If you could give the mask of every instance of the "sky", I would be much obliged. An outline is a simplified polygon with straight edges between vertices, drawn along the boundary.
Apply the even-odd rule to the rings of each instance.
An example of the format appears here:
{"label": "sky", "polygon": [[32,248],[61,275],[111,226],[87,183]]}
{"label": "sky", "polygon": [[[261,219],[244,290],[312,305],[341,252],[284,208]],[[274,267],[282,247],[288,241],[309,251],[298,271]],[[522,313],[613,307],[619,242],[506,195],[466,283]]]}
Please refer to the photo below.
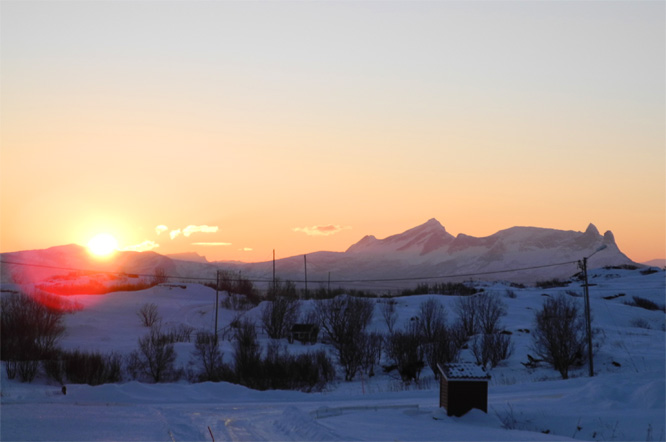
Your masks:
{"label": "sky", "polygon": [[166,253],[196,252],[212,260],[262,261],[320,250],[343,251],[369,233],[381,239],[436,218],[452,233],[485,236],[516,225],[583,231],[593,222],[602,233],[611,229],[621,250],[638,262],[666,256],[666,4],[661,1],[473,1],[195,1],[1,1],[0,6],[0,129],[0,252],[10,252],[74,243],[84,245],[99,232],[115,236],[121,248]]}

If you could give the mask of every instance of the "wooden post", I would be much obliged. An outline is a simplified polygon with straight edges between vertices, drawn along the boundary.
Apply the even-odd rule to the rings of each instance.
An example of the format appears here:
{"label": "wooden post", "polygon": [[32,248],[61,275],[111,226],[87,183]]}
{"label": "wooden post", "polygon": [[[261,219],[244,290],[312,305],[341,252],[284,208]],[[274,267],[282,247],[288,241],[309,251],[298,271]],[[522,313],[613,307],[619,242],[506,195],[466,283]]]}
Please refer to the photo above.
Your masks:
{"label": "wooden post", "polygon": [[586,327],[588,346],[589,374],[590,378],[594,376],[592,347],[591,318],[590,306],[589,293],[589,287],[587,269],[587,258],[583,258],[582,263],[582,267],[584,279],[584,288],[585,310]]}
{"label": "wooden post", "polygon": [[307,255],[304,255],[304,264],[305,282],[305,297],[307,300],[308,295],[307,274]]}
{"label": "wooden post", "polygon": [[218,323],[219,301],[219,296],[220,276],[220,272],[218,269],[216,272],[216,291],[215,314],[215,329],[214,333],[215,337],[215,342],[217,345],[218,339]]}

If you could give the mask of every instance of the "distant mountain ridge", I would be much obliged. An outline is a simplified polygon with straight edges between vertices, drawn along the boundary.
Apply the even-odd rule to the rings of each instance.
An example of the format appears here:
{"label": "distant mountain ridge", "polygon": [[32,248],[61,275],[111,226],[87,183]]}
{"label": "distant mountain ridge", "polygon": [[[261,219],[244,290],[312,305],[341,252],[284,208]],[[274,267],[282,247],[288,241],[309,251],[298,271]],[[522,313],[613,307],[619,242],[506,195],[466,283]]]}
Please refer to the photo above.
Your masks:
{"label": "distant mountain ridge", "polygon": [[[456,236],[451,235],[440,222],[433,218],[423,224],[383,239],[368,234],[343,252],[315,252],[307,255],[307,277],[312,287],[332,279],[336,285],[347,285],[350,280],[363,287],[396,285],[403,278],[405,284],[416,284],[421,279],[426,282],[486,279],[526,282],[556,278],[568,278],[578,271],[576,261],[594,254],[589,263],[590,267],[637,265],[619,250],[612,232],[608,231],[602,235],[592,223],[582,232],[533,227],[512,227],[485,237],[474,237],[461,233]],[[152,252],[118,252],[113,259],[102,261],[91,258],[83,247],[72,245],[41,250],[7,253],[1,255],[3,260],[72,268],[145,274],[151,274],[160,266],[170,275],[195,278],[214,278],[216,270],[221,269],[242,273],[246,277],[266,281],[272,278],[273,265],[271,261],[255,263],[229,262],[207,262],[205,258],[193,253],[165,256]],[[275,261],[276,275],[281,279],[303,283],[305,279],[304,258],[300,255]],[[6,282],[27,269],[12,265],[2,264],[2,280]],[[29,267],[31,277],[47,277],[59,272],[50,268]]]}

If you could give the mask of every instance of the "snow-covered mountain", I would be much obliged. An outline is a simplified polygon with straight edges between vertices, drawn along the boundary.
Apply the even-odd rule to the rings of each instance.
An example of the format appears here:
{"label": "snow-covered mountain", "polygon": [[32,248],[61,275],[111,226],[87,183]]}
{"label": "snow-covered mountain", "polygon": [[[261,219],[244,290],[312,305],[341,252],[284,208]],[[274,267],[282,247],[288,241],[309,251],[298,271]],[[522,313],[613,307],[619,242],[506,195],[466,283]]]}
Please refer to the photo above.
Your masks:
{"label": "snow-covered mountain", "polygon": [[[594,254],[588,263],[590,267],[637,265],[619,250],[611,231],[601,235],[596,227],[591,223],[584,232],[531,227],[513,227],[486,237],[475,237],[464,234],[453,236],[434,218],[425,223],[398,234],[380,240],[369,234],[343,252],[318,252],[307,255],[308,280],[314,284],[327,282],[329,277],[337,284],[344,285],[345,281],[361,281],[363,286],[414,285],[421,277],[423,282],[452,281],[475,279],[495,280],[500,279],[521,282],[530,282],[555,278],[568,278],[578,271],[577,261]],[[281,278],[302,281],[306,278],[303,256],[296,256],[276,261],[276,272]],[[234,266],[245,274],[252,274],[268,278],[272,270],[272,263],[267,262]],[[402,285],[395,279],[407,279]],[[512,269],[527,269],[518,271],[504,272]]]}
{"label": "snow-covered mountain", "polygon": [[[419,282],[444,282],[476,279],[527,282],[557,278],[568,278],[578,271],[577,261],[594,254],[589,263],[590,268],[606,266],[637,265],[619,250],[611,231],[601,235],[594,225],[590,224],[584,232],[569,231],[532,227],[513,227],[486,237],[474,237],[461,233],[454,237],[434,218],[421,225],[383,239],[367,235],[343,252],[316,252],[307,255],[307,278],[312,288],[331,280],[334,286],[355,286],[367,288],[384,288],[411,286]],[[222,269],[242,273],[247,279],[272,280],[273,263],[206,262],[202,259],[192,259],[191,253],[167,257],[153,252],[119,252],[112,259],[101,261],[91,258],[83,247],[70,245],[41,250],[2,254],[2,281],[8,281],[17,277],[39,279],[68,272],[57,268],[123,272],[135,274],[152,274],[160,266],[167,274],[187,278],[215,277],[215,270]],[[276,275],[283,280],[293,280],[301,285],[305,279],[305,263],[302,255],[277,260],[275,264]],[[18,266],[12,262],[29,263],[44,267]]]}

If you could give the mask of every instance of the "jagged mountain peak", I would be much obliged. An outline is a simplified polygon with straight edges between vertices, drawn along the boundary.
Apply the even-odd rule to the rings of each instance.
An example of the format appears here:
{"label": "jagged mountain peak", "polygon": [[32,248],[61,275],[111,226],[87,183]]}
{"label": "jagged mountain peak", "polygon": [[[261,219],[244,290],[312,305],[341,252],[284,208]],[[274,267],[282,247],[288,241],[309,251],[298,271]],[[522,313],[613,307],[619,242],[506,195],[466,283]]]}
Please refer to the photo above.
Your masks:
{"label": "jagged mountain peak", "polygon": [[371,254],[399,252],[408,253],[414,255],[425,255],[430,253],[445,246],[454,240],[453,236],[449,234],[439,221],[434,218],[432,218],[425,223],[395,235],[379,240],[373,236],[366,236],[347,250],[350,253],[373,253]]}
{"label": "jagged mountain peak", "polygon": [[596,226],[594,224],[590,223],[587,228],[585,232],[587,234],[601,235],[600,234],[600,233]]}

